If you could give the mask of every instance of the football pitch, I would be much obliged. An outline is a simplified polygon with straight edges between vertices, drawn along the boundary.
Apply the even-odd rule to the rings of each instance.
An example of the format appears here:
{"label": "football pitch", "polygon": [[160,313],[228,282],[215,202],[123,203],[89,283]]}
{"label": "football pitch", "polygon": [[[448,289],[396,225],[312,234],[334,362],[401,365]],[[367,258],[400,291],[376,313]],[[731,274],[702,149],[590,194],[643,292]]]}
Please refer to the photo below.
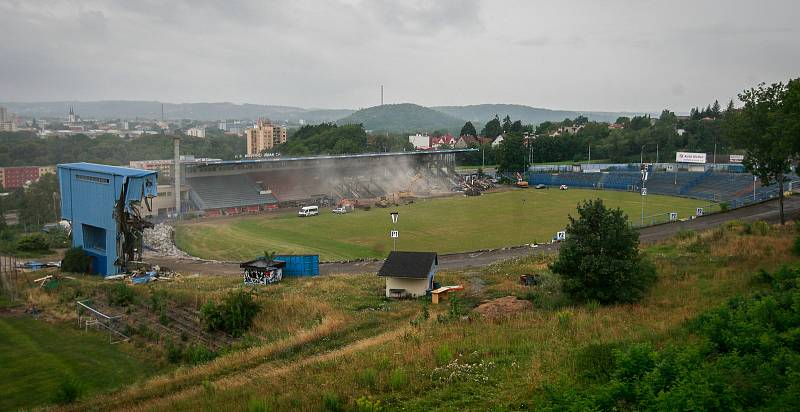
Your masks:
{"label": "football pitch", "polygon": [[[576,205],[583,200],[601,198],[610,208],[620,207],[633,223],[640,223],[642,199],[639,193],[573,189],[563,191],[555,189],[531,190],[512,190],[486,194],[476,197],[457,196],[433,199],[421,199],[412,204],[356,211],[345,215],[335,215],[327,209],[320,209],[320,216],[301,218],[294,211],[278,212],[271,215],[244,216],[183,223],[177,227],[176,242],[181,249],[194,256],[210,259],[239,261],[252,259],[266,251],[275,251],[281,254],[318,254],[323,261],[384,257],[392,248],[390,211],[399,212],[397,250],[433,251],[444,253],[471,251],[548,241],[568,223],[568,214],[576,215]],[[696,207],[708,207],[708,201],[648,194],[645,199],[645,217],[674,212],[682,219],[694,215]]]}

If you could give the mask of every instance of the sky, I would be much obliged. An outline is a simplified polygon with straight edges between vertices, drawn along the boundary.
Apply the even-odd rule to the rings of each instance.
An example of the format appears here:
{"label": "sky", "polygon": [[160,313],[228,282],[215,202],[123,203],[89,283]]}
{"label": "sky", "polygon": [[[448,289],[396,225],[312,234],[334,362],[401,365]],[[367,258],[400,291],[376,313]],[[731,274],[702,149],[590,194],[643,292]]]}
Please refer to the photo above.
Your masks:
{"label": "sky", "polygon": [[557,109],[611,111],[659,111],[662,107],[681,112],[719,100],[724,104],[739,92],[763,82],[785,81],[800,75],[800,0],[723,1],[603,0],[584,1],[378,0],[100,0],[96,1],[0,0],[0,101],[123,100],[155,100],[167,102],[232,102],[326,108],[362,108],[380,104],[380,85],[385,85],[385,103],[411,102],[427,106],[491,103],[510,103]]}

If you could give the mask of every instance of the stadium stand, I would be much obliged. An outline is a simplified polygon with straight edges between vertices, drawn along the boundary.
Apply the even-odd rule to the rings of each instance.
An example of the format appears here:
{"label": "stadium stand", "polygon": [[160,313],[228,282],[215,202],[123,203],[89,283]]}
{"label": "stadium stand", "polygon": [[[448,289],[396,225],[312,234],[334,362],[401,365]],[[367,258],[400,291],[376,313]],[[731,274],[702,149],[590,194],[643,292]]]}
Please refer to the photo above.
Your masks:
{"label": "stadium stand", "polygon": [[278,201],[272,194],[261,194],[259,189],[244,175],[221,175],[219,176],[208,176],[192,177],[187,179],[191,188],[190,197],[199,210],[235,208],[273,204]]}

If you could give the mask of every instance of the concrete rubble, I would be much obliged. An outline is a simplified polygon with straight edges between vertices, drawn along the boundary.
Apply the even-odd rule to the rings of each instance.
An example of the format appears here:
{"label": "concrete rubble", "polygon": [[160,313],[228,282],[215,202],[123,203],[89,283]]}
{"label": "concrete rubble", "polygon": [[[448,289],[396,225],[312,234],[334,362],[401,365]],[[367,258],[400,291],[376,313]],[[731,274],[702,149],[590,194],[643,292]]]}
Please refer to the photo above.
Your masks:
{"label": "concrete rubble", "polygon": [[148,228],[143,230],[144,242],[144,246],[155,254],[163,256],[172,256],[189,257],[186,253],[177,248],[177,247],[174,243],[174,228],[171,226],[163,223],[159,223],[152,228]]}

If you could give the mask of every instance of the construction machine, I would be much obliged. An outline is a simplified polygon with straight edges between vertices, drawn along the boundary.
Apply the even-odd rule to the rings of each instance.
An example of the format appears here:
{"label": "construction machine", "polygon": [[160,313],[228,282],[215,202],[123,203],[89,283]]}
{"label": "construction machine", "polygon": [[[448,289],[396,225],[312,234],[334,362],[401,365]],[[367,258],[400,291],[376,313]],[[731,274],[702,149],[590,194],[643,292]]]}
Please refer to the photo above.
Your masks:
{"label": "construction machine", "polygon": [[398,191],[397,196],[400,200],[412,200],[416,198],[414,191],[413,193],[413,188],[418,181],[422,178],[422,174],[417,174],[411,181],[405,189],[405,190]]}
{"label": "construction machine", "polygon": [[526,179],[525,181],[524,175],[520,173],[516,173],[517,181],[515,185],[520,188],[527,188],[530,186],[529,185]]}

